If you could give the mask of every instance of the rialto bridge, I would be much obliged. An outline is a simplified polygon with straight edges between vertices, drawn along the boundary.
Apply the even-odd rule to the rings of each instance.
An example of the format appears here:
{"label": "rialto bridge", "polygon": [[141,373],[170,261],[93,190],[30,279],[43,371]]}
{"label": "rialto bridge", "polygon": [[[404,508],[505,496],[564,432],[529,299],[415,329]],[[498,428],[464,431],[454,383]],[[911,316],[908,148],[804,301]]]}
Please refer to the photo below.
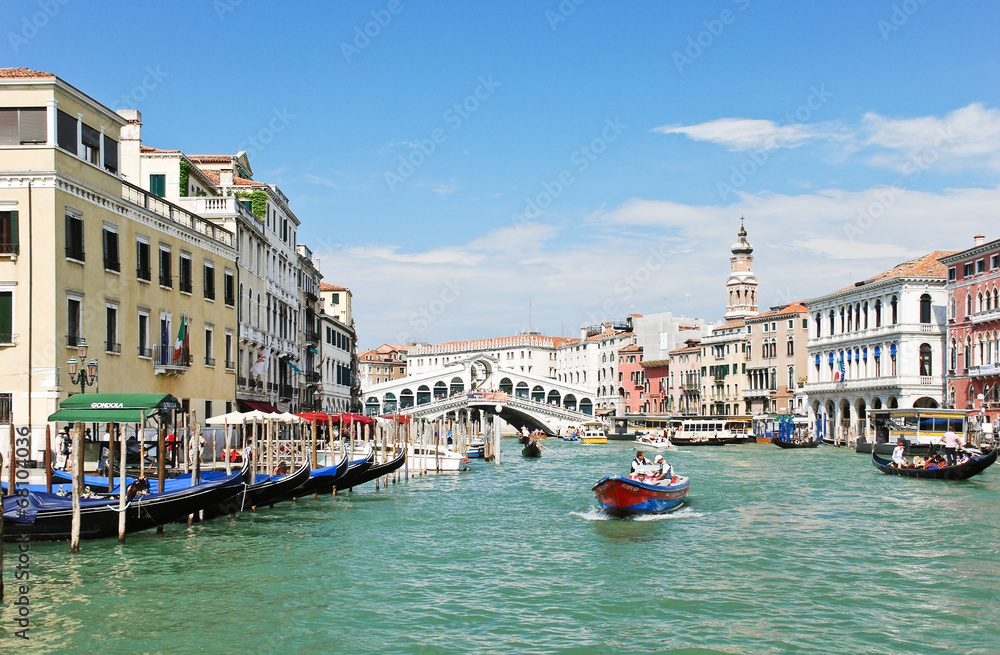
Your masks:
{"label": "rialto bridge", "polygon": [[366,415],[398,413],[424,418],[450,417],[481,422],[496,416],[518,429],[525,425],[530,429],[540,429],[549,434],[561,434],[569,426],[577,426],[584,421],[593,420],[593,393],[585,388],[501,366],[499,360],[489,355],[477,354],[466,359],[454,361],[439,369],[375,385],[363,391]]}

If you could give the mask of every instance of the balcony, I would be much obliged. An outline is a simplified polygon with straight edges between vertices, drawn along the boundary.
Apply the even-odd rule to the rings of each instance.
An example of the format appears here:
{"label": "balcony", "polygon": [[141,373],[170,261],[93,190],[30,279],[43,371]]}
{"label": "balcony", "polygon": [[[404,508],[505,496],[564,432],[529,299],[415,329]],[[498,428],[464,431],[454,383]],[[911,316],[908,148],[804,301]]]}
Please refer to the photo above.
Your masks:
{"label": "balcony", "polygon": [[291,400],[294,396],[294,390],[292,386],[288,384],[279,384],[279,390],[278,394],[280,398]]}
{"label": "balcony", "polygon": [[165,347],[161,346],[157,346],[153,348],[153,367],[155,375],[179,376],[187,372],[191,366],[191,354],[188,349],[183,348],[178,352],[176,358],[174,348],[170,346]]}
{"label": "balcony", "polygon": [[316,384],[322,382],[321,374],[313,371],[308,372],[303,373],[306,384]]}
{"label": "balcony", "polygon": [[995,320],[1000,320],[1000,308],[996,308],[971,314],[968,318],[973,325]]}
{"label": "balcony", "polygon": [[263,331],[243,324],[240,324],[240,340],[262,344],[266,343],[266,336]]}
{"label": "balcony", "polygon": [[305,329],[305,341],[313,343],[319,343],[320,339],[319,333],[314,330]]}
{"label": "balcony", "polygon": [[104,266],[105,270],[110,271],[117,272],[121,273],[121,266],[120,261],[116,258],[109,258],[105,257],[104,260]]}
{"label": "balcony", "polygon": [[210,221],[204,218],[130,183],[122,181],[122,199],[128,203],[139,206],[172,222],[194,231],[231,248],[235,246],[233,233],[217,226]]}
{"label": "balcony", "polygon": [[971,378],[980,378],[1000,375],[1000,365],[994,364],[989,364],[987,365],[982,365],[969,367],[968,373]]}
{"label": "balcony", "polygon": [[237,381],[238,386],[245,387],[247,384],[247,378],[244,376],[238,376]]}
{"label": "balcony", "polygon": [[776,393],[776,390],[766,389],[745,389],[743,392],[743,398],[769,398],[771,395]]}
{"label": "balcony", "polygon": [[148,266],[144,267],[137,267],[136,271],[137,281],[150,282],[152,278],[151,275],[151,268]]}

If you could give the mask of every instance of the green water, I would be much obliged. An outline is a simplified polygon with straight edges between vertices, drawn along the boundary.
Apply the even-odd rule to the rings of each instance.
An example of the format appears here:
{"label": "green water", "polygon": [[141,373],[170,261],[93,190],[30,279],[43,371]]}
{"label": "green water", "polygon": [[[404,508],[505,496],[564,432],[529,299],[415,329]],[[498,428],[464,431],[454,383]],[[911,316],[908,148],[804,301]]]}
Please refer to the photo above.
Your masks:
{"label": "green water", "polygon": [[9,601],[0,614],[0,653],[199,653],[203,652],[442,653],[604,653],[627,652],[821,653],[1000,653],[1000,467],[962,484],[881,476],[864,456],[826,446],[813,451],[781,450],[767,444],[688,449],[668,456],[679,470],[693,479],[687,507],[658,520],[601,520],[589,486],[605,474],[626,471],[633,452],[626,443],[591,446],[551,441],[541,460],[523,460],[514,442],[504,442],[506,462],[500,467],[473,460],[471,473],[414,478],[378,491],[370,484],[353,494],[283,505],[253,515],[131,536],[123,549],[112,541],[84,542],[81,555],[70,557],[67,543],[31,545],[30,640],[14,638],[14,613]]}

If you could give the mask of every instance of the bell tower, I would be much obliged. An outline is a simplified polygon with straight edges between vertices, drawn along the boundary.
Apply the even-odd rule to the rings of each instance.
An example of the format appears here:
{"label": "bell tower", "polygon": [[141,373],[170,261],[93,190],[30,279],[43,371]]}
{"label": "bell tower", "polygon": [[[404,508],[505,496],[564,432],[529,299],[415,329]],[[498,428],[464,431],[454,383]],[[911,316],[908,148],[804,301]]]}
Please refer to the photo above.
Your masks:
{"label": "bell tower", "polygon": [[757,286],[758,282],[752,271],[753,247],[746,239],[747,233],[743,224],[743,217],[741,217],[741,225],[738,235],[738,241],[731,247],[731,274],[726,282],[728,297],[726,319],[746,318],[757,314],[758,301],[757,294]]}

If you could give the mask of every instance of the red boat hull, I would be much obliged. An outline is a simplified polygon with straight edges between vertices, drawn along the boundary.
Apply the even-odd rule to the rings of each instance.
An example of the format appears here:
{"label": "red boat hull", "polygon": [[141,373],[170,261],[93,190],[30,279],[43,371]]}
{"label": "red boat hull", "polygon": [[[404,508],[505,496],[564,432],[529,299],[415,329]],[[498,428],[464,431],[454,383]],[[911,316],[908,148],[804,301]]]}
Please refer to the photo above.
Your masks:
{"label": "red boat hull", "polygon": [[618,476],[609,476],[596,483],[592,489],[603,511],[614,516],[621,517],[644,514],[661,514],[676,510],[682,506],[691,484],[689,478],[681,478],[674,484],[667,486],[654,485]]}

